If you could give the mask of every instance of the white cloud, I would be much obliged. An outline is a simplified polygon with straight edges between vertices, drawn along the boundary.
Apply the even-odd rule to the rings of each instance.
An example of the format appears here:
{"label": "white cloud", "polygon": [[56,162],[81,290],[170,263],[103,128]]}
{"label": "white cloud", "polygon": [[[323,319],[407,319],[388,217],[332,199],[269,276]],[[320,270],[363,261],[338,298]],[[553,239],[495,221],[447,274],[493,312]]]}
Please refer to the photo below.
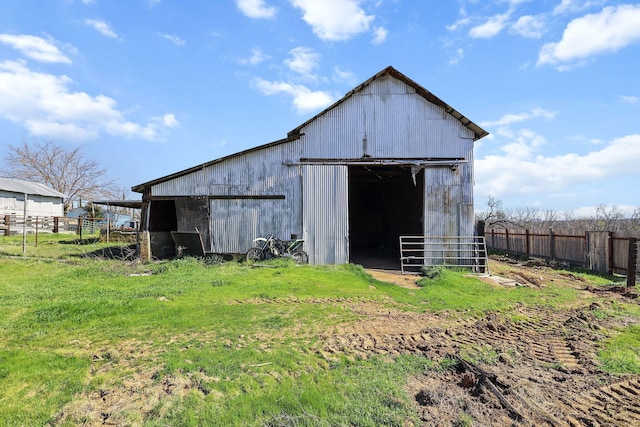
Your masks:
{"label": "white cloud", "polygon": [[277,11],[275,7],[269,5],[263,0],[237,0],[237,6],[243,14],[251,18],[271,18],[275,16]]}
{"label": "white cloud", "polygon": [[539,15],[538,16],[526,15],[520,17],[510,28],[512,32],[526,38],[532,38],[536,39],[540,38],[543,34],[545,30],[545,22],[543,17]]}
{"label": "white cloud", "polygon": [[454,65],[459,63],[464,57],[464,49],[460,48],[458,48],[457,50],[456,48],[455,54],[451,59],[450,57],[449,63],[450,65]]}
{"label": "white cloud", "polygon": [[495,36],[502,31],[505,27],[510,16],[510,12],[507,13],[496,15],[490,18],[484,23],[480,25],[474,27],[469,30],[469,36],[473,38],[491,38]]}
{"label": "white cloud", "polygon": [[343,82],[351,85],[355,85],[358,81],[357,77],[353,72],[349,71],[344,71],[339,67],[335,65],[333,75],[333,80],[339,82]]}
{"label": "white cloud", "polygon": [[468,17],[463,17],[454,23],[445,27],[448,31],[455,31],[459,29],[460,28],[467,26],[471,23],[471,19]]}
{"label": "white cloud", "polygon": [[[553,156],[545,156],[537,153],[540,143],[540,136],[533,133],[527,134],[520,133],[519,139],[503,146],[504,155],[490,155],[476,160],[475,165],[476,181],[482,183],[481,193],[493,195],[498,198],[525,194],[529,195],[552,196],[582,184],[587,184],[603,178],[630,175],[634,175],[640,159],[640,134],[630,135],[607,142],[603,148],[583,155],[572,153]],[[515,150],[518,145],[521,151]]]}
{"label": "white cloud", "polygon": [[270,58],[270,56],[263,53],[261,49],[257,48],[253,48],[250,56],[246,58],[242,58],[238,59],[238,63],[245,65],[256,65]]}
{"label": "white cloud", "polygon": [[71,59],[66,56],[55,46],[51,40],[46,40],[40,37],[28,35],[22,35],[0,34],[0,43],[9,45],[20,52],[24,56],[41,62],[54,63],[72,63]]}
{"label": "white cloud", "polygon": [[624,96],[620,95],[622,96],[618,96],[618,100],[619,99],[623,102],[630,104],[635,104],[639,102],[640,100],[637,96]]}
{"label": "white cloud", "polygon": [[555,7],[553,11],[553,15],[558,15],[578,12],[594,7],[601,6],[606,2],[603,0],[594,0],[590,1],[578,0],[562,0],[560,4]]}
{"label": "white cloud", "polygon": [[367,14],[360,6],[360,0],[325,0],[321,2],[316,0],[290,0],[293,6],[303,11],[303,19],[307,24],[311,26],[313,31],[320,39],[330,41],[340,41],[347,40],[356,35],[369,31],[371,23],[375,17]]}
{"label": "white cloud", "polygon": [[595,55],[615,52],[635,42],[640,40],[640,5],[623,5],[616,7],[606,7],[600,13],[586,15],[570,22],[564,31],[562,39],[558,42],[545,44],[539,54],[538,65],[550,64],[555,65],[560,69],[566,69],[568,65],[585,60]]}
{"label": "white cloud", "polygon": [[58,76],[29,70],[24,61],[0,61],[0,116],[13,122],[24,126],[31,135],[70,140],[85,140],[98,137],[102,133],[127,137],[138,137],[151,140],[157,139],[164,129],[177,126],[178,122],[173,113],[154,118],[146,125],[128,121],[117,107],[117,101],[105,95],[91,96],[84,92],[72,92],[69,87],[74,83],[68,76]]}
{"label": "white cloud", "polygon": [[[597,216],[599,212],[603,205],[597,206],[584,206],[580,207],[568,212],[569,216],[573,218],[593,218]],[[615,211],[622,213],[626,215],[632,215],[638,207],[636,206],[627,205],[623,205],[607,206],[605,204],[605,209],[610,210],[616,209]]]}
{"label": "white cloud", "polygon": [[158,118],[161,122],[163,126],[170,128],[171,128],[175,127],[179,125],[179,123],[174,114],[167,113],[169,114],[164,114],[162,117]]}
{"label": "white cloud", "polygon": [[379,45],[385,42],[389,31],[382,27],[376,27],[374,30],[374,37],[372,41],[373,45]]}
{"label": "white cloud", "polygon": [[113,38],[118,38],[117,34],[112,30],[109,24],[101,20],[89,19],[85,19],[84,22],[87,25],[93,28],[101,34],[106,37]]}
{"label": "white cloud", "polygon": [[495,148],[501,142],[499,153],[477,158],[475,164],[476,182],[483,183],[476,188],[480,198],[485,194],[500,198],[523,196],[547,198],[566,198],[568,192],[578,186],[588,184],[604,178],[635,174],[632,164],[640,163],[640,134],[632,135],[606,142],[602,141],[587,146],[591,151],[584,154],[573,153],[556,155],[545,155],[542,150],[547,144],[546,137],[527,129],[514,129],[512,125],[539,118],[550,120],[555,117],[555,113],[541,108],[536,108],[526,112],[514,114],[507,114],[495,121],[480,123],[485,127],[499,127],[494,134],[491,146]]}
{"label": "white cloud", "polygon": [[179,46],[185,45],[186,41],[175,35],[167,34],[158,34],[162,37],[170,41],[176,45]]}
{"label": "white cloud", "polygon": [[506,114],[498,120],[494,121],[489,121],[481,122],[479,126],[486,127],[503,127],[508,126],[512,124],[521,122],[532,119],[541,117],[547,119],[553,119],[557,115],[553,112],[546,110],[542,108],[535,108],[530,111],[516,114],[512,113]]}
{"label": "white cloud", "polygon": [[314,71],[318,66],[321,55],[316,52],[312,49],[307,47],[297,47],[288,51],[292,58],[285,59],[284,64],[291,70],[303,76],[313,79],[317,78],[314,73]]}
{"label": "white cloud", "polygon": [[302,85],[298,85],[286,82],[278,81],[272,82],[257,77],[254,81],[256,87],[263,95],[273,95],[283,93],[287,94],[293,97],[293,103],[295,108],[298,113],[307,113],[315,111],[328,106],[333,103],[335,98],[329,93],[322,91],[313,91]]}

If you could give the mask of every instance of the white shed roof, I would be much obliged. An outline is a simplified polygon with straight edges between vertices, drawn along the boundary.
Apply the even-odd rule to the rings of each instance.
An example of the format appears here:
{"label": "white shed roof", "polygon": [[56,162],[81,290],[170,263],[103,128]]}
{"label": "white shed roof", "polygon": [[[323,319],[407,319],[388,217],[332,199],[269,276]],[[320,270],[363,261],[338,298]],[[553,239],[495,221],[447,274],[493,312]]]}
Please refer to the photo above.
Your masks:
{"label": "white shed roof", "polygon": [[5,178],[0,178],[0,190],[4,191],[13,192],[21,194],[36,195],[61,198],[67,197],[65,195],[42,184],[38,183],[21,180]]}

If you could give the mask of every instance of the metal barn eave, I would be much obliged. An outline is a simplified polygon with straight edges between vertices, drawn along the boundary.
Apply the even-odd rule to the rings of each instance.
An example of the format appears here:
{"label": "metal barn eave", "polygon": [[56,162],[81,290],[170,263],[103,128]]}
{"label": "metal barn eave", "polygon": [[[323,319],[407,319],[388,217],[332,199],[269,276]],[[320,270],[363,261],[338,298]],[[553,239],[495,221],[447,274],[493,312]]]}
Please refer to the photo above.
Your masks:
{"label": "metal barn eave", "polygon": [[292,136],[255,147],[235,153],[186,169],[163,177],[134,186],[131,188],[133,192],[143,193],[145,188],[176,178],[201,170],[218,163],[256,151],[289,142],[299,139],[301,135]]}
{"label": "metal barn eave", "polygon": [[364,82],[349,92],[342,98],[288,133],[288,137],[294,137],[300,134],[301,129],[308,125],[311,122],[322,116],[351,97],[355,94],[361,91],[375,80],[389,75],[403,82],[414,89],[416,93],[424,98],[431,103],[442,108],[474,133],[474,141],[482,138],[488,135],[489,133],[477,125],[446,103],[429,91],[394,68],[389,66]]}
{"label": "metal barn eave", "polygon": [[97,200],[92,202],[93,204],[120,207],[134,209],[141,209],[142,205],[142,200],[123,200],[115,199],[113,200]]}

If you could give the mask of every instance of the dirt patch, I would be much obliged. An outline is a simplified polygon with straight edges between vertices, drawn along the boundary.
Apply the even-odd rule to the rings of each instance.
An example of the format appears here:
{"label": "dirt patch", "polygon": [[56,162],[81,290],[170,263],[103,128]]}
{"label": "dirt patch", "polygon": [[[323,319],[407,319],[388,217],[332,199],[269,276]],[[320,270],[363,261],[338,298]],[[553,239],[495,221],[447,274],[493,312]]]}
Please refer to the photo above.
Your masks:
{"label": "dirt patch", "polygon": [[209,392],[201,386],[204,380],[212,380],[201,372],[179,375],[160,375],[161,366],[153,369],[143,368],[145,359],[158,357],[159,351],[150,343],[125,341],[114,347],[105,347],[89,355],[93,363],[89,373],[87,390],[69,404],[56,416],[55,425],[111,426],[130,425],[143,425],[145,417],[153,414],[157,416],[167,411],[188,393],[194,390],[205,395]]}
{"label": "dirt patch", "polygon": [[[353,311],[364,316],[362,321],[337,328],[335,332],[322,337],[322,347],[318,351],[329,360],[345,355],[364,359],[377,354],[416,354],[425,356],[444,368],[431,370],[411,379],[407,385],[407,392],[414,397],[416,409],[425,426],[477,425],[576,426],[621,426],[640,425],[640,375],[611,375],[601,370],[597,355],[600,344],[607,336],[604,331],[631,324],[640,324],[640,319],[603,317],[600,312],[605,306],[632,299],[613,289],[606,291],[587,291],[582,277],[536,264],[526,266],[514,264],[504,265],[494,262],[492,272],[519,284],[539,288],[554,282],[583,290],[591,298],[581,306],[564,309],[518,306],[509,315],[487,312],[482,319],[461,319],[454,314],[408,313],[372,303],[349,305]],[[472,370],[459,360],[468,362],[479,370]],[[602,298],[592,303],[594,297]]]}
{"label": "dirt patch", "polygon": [[420,276],[414,275],[404,275],[398,271],[379,270],[373,269],[365,269],[367,273],[371,275],[374,279],[388,283],[392,283],[405,288],[412,289],[419,289],[419,287],[416,283],[420,278]]}

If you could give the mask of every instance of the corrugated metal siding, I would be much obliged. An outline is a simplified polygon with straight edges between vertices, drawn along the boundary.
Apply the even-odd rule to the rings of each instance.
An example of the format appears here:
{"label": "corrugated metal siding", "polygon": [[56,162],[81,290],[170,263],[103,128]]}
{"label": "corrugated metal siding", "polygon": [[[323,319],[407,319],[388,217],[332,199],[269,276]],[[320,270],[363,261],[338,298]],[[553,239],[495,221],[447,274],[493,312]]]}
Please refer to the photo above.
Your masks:
{"label": "corrugated metal siding", "polygon": [[[62,198],[36,195],[27,195],[27,215],[32,216],[40,216],[45,217],[60,216],[64,216],[64,208]],[[10,192],[0,191],[0,215],[5,215],[14,214],[20,216],[24,215],[24,194],[18,194]]]}
{"label": "corrugated metal siding", "polygon": [[266,237],[270,234],[274,234],[277,238],[288,239],[291,233],[291,226],[290,215],[288,214],[285,200],[246,200],[230,199],[220,200],[210,200],[210,209],[211,251],[219,253],[245,253],[250,248],[254,246],[253,239],[260,237]]}
{"label": "corrugated metal siding", "polygon": [[440,107],[433,105],[415,93],[414,89],[402,82],[388,77],[375,81],[363,90],[302,129],[304,145],[303,157],[316,158],[358,158],[368,156],[384,158],[411,157],[444,157],[465,158],[473,148],[473,132],[449,115]]}
{"label": "corrugated metal siding", "polygon": [[344,166],[328,166],[306,165],[303,168],[303,223],[305,247],[309,255],[311,264],[340,264],[348,262],[348,168]]}
{"label": "corrugated metal siding", "polygon": [[425,235],[438,236],[453,236],[460,235],[461,225],[466,219],[462,217],[464,213],[462,202],[462,186],[460,169],[453,171],[448,167],[431,167],[425,169],[425,202],[424,229]]}

